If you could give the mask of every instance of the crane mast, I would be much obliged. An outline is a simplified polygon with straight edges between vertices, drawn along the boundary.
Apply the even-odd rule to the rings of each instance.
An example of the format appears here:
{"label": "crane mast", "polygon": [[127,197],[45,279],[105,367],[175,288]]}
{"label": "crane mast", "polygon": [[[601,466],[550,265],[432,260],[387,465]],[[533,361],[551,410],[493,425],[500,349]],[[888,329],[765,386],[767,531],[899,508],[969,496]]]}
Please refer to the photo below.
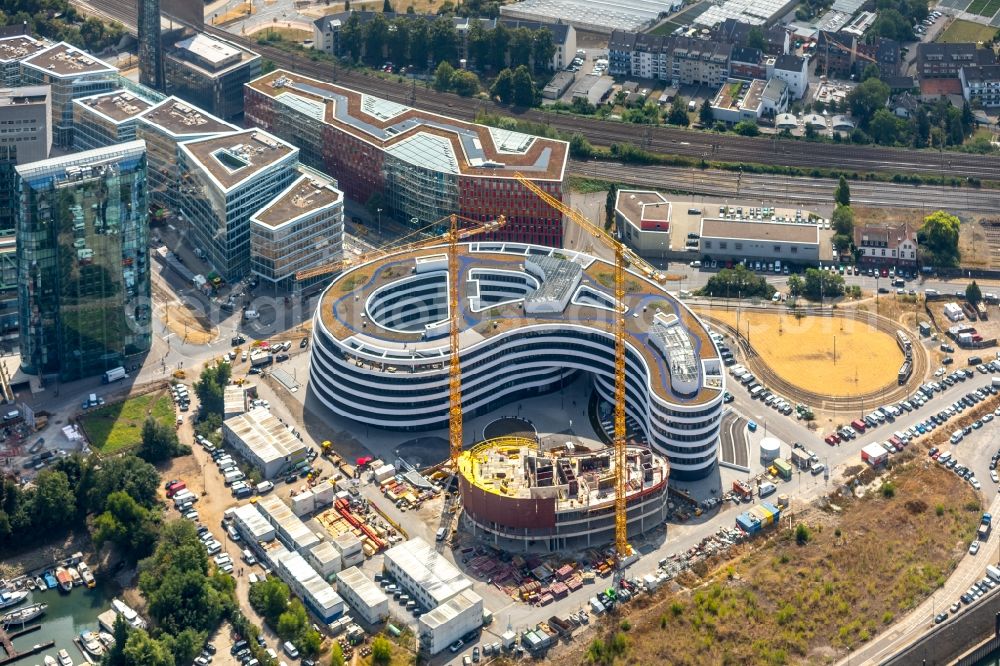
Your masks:
{"label": "crane mast", "polygon": [[461,374],[459,336],[459,291],[458,240],[459,236],[458,219],[453,213],[449,219],[448,266],[448,276],[450,327],[449,331],[450,347],[449,378],[449,430],[450,458],[453,468],[457,470],[457,462],[463,448],[463,421],[461,387]]}

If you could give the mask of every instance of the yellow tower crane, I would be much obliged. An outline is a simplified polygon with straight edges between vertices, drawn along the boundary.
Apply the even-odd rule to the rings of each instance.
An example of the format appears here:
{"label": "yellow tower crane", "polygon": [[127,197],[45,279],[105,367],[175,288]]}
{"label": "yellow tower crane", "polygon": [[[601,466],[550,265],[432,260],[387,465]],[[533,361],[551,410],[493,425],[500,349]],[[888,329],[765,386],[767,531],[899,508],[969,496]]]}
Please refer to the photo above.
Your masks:
{"label": "yellow tower crane", "polygon": [[[448,244],[449,305],[450,323],[449,339],[450,347],[449,372],[449,438],[451,463],[457,470],[457,460],[463,449],[463,424],[459,335],[460,310],[459,289],[458,242],[482,233],[498,230],[506,224],[506,219],[502,214],[494,220],[483,222],[453,214],[448,217],[403,237],[400,242],[420,234],[448,219],[448,229],[443,238]],[[443,236],[438,235],[411,242],[387,246],[365,254],[357,259],[357,263],[365,263],[395,253],[421,249],[441,242]],[[298,281],[333,273],[356,263],[351,258],[299,271],[295,276]],[[460,226],[460,222],[466,222],[468,226]]]}
{"label": "yellow tower crane", "polygon": [[627,484],[625,402],[626,398],[625,301],[625,270],[627,265],[661,284],[665,280],[664,275],[615,238],[616,227],[612,225],[610,231],[592,223],[583,215],[543,190],[519,172],[514,177],[546,203],[585,229],[614,251],[614,293],[616,314],[613,325],[615,345],[614,420],[613,442],[615,470],[615,549],[620,564],[632,551],[627,539],[627,513],[626,492]]}

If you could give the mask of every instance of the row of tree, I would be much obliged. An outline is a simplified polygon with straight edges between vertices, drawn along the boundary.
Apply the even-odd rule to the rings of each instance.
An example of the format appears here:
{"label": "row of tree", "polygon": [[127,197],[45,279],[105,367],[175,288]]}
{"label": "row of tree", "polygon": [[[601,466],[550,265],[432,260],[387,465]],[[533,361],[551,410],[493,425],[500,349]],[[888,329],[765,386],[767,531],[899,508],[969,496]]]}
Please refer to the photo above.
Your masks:
{"label": "row of tree", "polygon": [[[456,29],[452,19],[446,16],[434,17],[406,14],[389,17],[379,12],[367,21],[362,21],[359,13],[353,12],[341,28],[340,39],[344,51],[351,59],[377,66],[389,60],[396,66],[411,65],[421,71],[428,69],[432,62],[457,64],[463,38]],[[512,29],[501,23],[492,29],[486,29],[480,21],[472,21],[464,39],[469,67],[483,70],[498,71],[506,67],[531,66],[536,73],[550,70],[556,49],[551,31],[547,28],[532,30],[522,27]]]}
{"label": "row of tree", "polygon": [[0,26],[11,25],[25,25],[30,33],[39,35],[58,41],[65,41],[94,53],[99,53],[119,43],[126,34],[125,28],[118,22],[105,23],[95,17],[83,18],[67,0],[6,0],[0,7]]}
{"label": "row of tree", "polygon": [[288,586],[275,576],[251,585],[249,596],[250,604],[265,620],[283,640],[292,642],[307,657],[315,657],[319,652],[323,637],[311,627],[306,610],[300,601],[292,598]]}
{"label": "row of tree", "polygon": [[710,277],[706,285],[700,292],[704,295],[714,297],[737,298],[771,298],[775,291],[774,287],[769,284],[763,276],[758,275],[741,264],[738,264],[732,268],[725,268]]}

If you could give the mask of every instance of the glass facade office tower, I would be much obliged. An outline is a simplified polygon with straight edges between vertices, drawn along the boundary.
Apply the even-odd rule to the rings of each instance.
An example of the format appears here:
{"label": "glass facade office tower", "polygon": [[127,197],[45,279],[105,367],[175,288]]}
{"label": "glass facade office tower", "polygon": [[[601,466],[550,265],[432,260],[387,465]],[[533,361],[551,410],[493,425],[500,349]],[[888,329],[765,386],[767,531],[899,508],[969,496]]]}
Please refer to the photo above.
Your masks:
{"label": "glass facade office tower", "polygon": [[163,52],[161,36],[160,4],[159,0],[139,0],[137,18],[140,83],[160,91],[165,89]]}
{"label": "glass facade office tower", "polygon": [[27,373],[58,377],[63,382],[98,374],[150,349],[150,278],[148,252],[148,216],[145,149],[142,141],[131,142],[16,167],[20,205],[17,223],[17,253],[19,278],[20,344],[23,370]]}

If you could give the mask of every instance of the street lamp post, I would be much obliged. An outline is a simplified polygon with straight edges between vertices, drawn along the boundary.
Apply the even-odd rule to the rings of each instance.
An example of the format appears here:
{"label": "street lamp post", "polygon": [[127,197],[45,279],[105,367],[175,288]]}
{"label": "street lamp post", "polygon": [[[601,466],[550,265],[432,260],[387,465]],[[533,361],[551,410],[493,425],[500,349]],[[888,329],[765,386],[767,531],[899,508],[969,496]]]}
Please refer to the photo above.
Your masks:
{"label": "street lamp post", "polygon": [[378,229],[377,229],[380,240],[382,239],[381,222],[381,217],[382,207],[377,208],[377,213]]}

